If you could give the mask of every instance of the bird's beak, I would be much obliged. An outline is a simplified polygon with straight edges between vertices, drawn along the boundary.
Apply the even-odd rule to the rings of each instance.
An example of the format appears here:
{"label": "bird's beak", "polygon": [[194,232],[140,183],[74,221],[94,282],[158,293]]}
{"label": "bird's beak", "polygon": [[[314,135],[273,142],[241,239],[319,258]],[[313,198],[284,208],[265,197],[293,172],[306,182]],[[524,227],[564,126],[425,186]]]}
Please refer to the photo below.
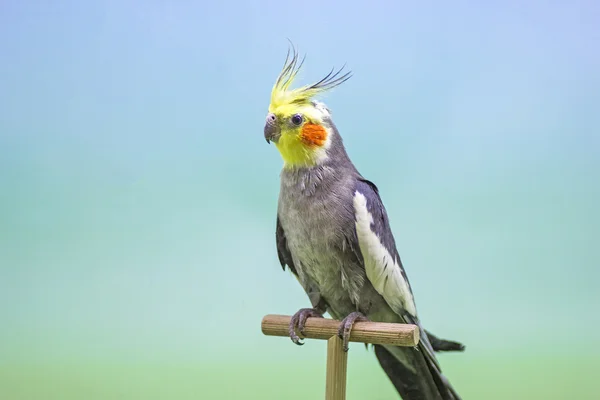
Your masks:
{"label": "bird's beak", "polygon": [[269,114],[266,121],[264,129],[264,135],[268,144],[272,141],[276,143],[281,135],[281,129],[277,123],[275,115]]}

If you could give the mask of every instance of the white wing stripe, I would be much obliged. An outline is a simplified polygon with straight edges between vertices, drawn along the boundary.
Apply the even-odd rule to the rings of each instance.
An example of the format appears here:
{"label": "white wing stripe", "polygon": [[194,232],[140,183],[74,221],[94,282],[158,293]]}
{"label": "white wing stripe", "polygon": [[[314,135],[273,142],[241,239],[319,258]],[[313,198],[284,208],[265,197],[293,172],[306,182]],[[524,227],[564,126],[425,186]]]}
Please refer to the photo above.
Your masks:
{"label": "white wing stripe", "polygon": [[368,278],[378,293],[382,295],[390,306],[396,311],[400,309],[405,310],[416,317],[416,309],[413,297],[409,288],[408,284],[402,275],[400,267],[389,252],[382,243],[379,237],[372,231],[371,226],[373,222],[373,217],[367,207],[367,198],[357,190],[354,197],[354,205],[356,221],[356,230],[360,249],[364,259],[366,272]]}

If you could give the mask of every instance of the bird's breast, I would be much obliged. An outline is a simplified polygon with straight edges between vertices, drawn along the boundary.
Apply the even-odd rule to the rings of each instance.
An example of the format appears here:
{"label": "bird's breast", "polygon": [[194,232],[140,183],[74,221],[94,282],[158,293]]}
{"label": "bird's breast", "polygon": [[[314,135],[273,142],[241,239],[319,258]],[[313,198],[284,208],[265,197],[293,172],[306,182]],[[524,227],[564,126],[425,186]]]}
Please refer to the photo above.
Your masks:
{"label": "bird's breast", "polygon": [[308,282],[316,287],[330,305],[336,304],[338,309],[353,311],[353,303],[357,300],[364,278],[364,271],[358,263],[356,254],[348,250],[348,238],[354,236],[354,213],[348,205],[352,202],[351,189],[343,182],[322,182],[318,187],[309,193],[298,185],[282,183],[279,200],[278,215],[298,274],[305,287]]}

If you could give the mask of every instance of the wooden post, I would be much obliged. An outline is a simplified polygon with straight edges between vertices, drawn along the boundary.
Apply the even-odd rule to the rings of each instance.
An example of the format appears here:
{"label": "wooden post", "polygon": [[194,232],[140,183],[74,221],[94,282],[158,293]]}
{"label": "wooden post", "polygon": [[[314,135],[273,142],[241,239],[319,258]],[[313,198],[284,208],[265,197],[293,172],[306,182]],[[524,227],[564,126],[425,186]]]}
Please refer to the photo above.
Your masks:
{"label": "wooden post", "polygon": [[348,353],[343,350],[343,340],[336,336],[334,336],[328,339],[327,348],[326,393],[326,400],[345,400],[346,396],[347,357]]}
{"label": "wooden post", "polygon": [[[327,351],[326,396],[326,400],[345,400],[347,367],[347,354],[343,349],[343,342],[337,335],[341,321],[322,318],[308,318],[305,325],[305,337],[311,339],[321,339],[328,340]],[[406,324],[384,323],[364,321],[354,323],[349,341],[376,344],[415,347],[419,341],[419,329],[416,325]],[[288,328],[292,317],[280,315],[267,315],[262,319],[261,327],[263,334],[271,336],[289,337]]]}

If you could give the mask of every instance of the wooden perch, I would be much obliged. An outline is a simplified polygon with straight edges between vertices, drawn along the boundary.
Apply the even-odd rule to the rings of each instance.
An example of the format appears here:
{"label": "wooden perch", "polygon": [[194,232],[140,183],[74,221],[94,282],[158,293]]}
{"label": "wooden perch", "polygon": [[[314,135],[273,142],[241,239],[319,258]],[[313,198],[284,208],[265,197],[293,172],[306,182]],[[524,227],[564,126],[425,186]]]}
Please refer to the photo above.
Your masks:
{"label": "wooden perch", "polygon": [[[358,342],[376,344],[384,344],[398,346],[407,346],[412,347],[417,345],[419,341],[419,330],[417,326],[408,324],[385,323],[373,322],[356,322],[353,326],[350,338],[350,342]],[[337,335],[341,321],[322,318],[308,318],[304,329],[306,338],[327,340]],[[289,337],[288,329],[291,318],[290,316],[276,315],[268,315],[263,318],[261,326],[263,334],[270,336],[280,336]],[[298,332],[298,336],[303,336]]]}
{"label": "wooden perch", "polygon": [[[305,325],[304,336],[297,332],[299,336],[311,339],[321,339],[328,340],[327,351],[326,400],[344,400],[346,395],[347,353],[343,349],[343,342],[337,335],[341,321],[322,318],[308,318]],[[372,322],[356,322],[353,326],[349,341],[376,344],[382,344],[398,346],[416,346],[419,341],[419,329],[416,325]],[[291,316],[275,315],[267,315],[262,319],[261,328],[264,335],[289,337],[289,325],[291,320]]]}

